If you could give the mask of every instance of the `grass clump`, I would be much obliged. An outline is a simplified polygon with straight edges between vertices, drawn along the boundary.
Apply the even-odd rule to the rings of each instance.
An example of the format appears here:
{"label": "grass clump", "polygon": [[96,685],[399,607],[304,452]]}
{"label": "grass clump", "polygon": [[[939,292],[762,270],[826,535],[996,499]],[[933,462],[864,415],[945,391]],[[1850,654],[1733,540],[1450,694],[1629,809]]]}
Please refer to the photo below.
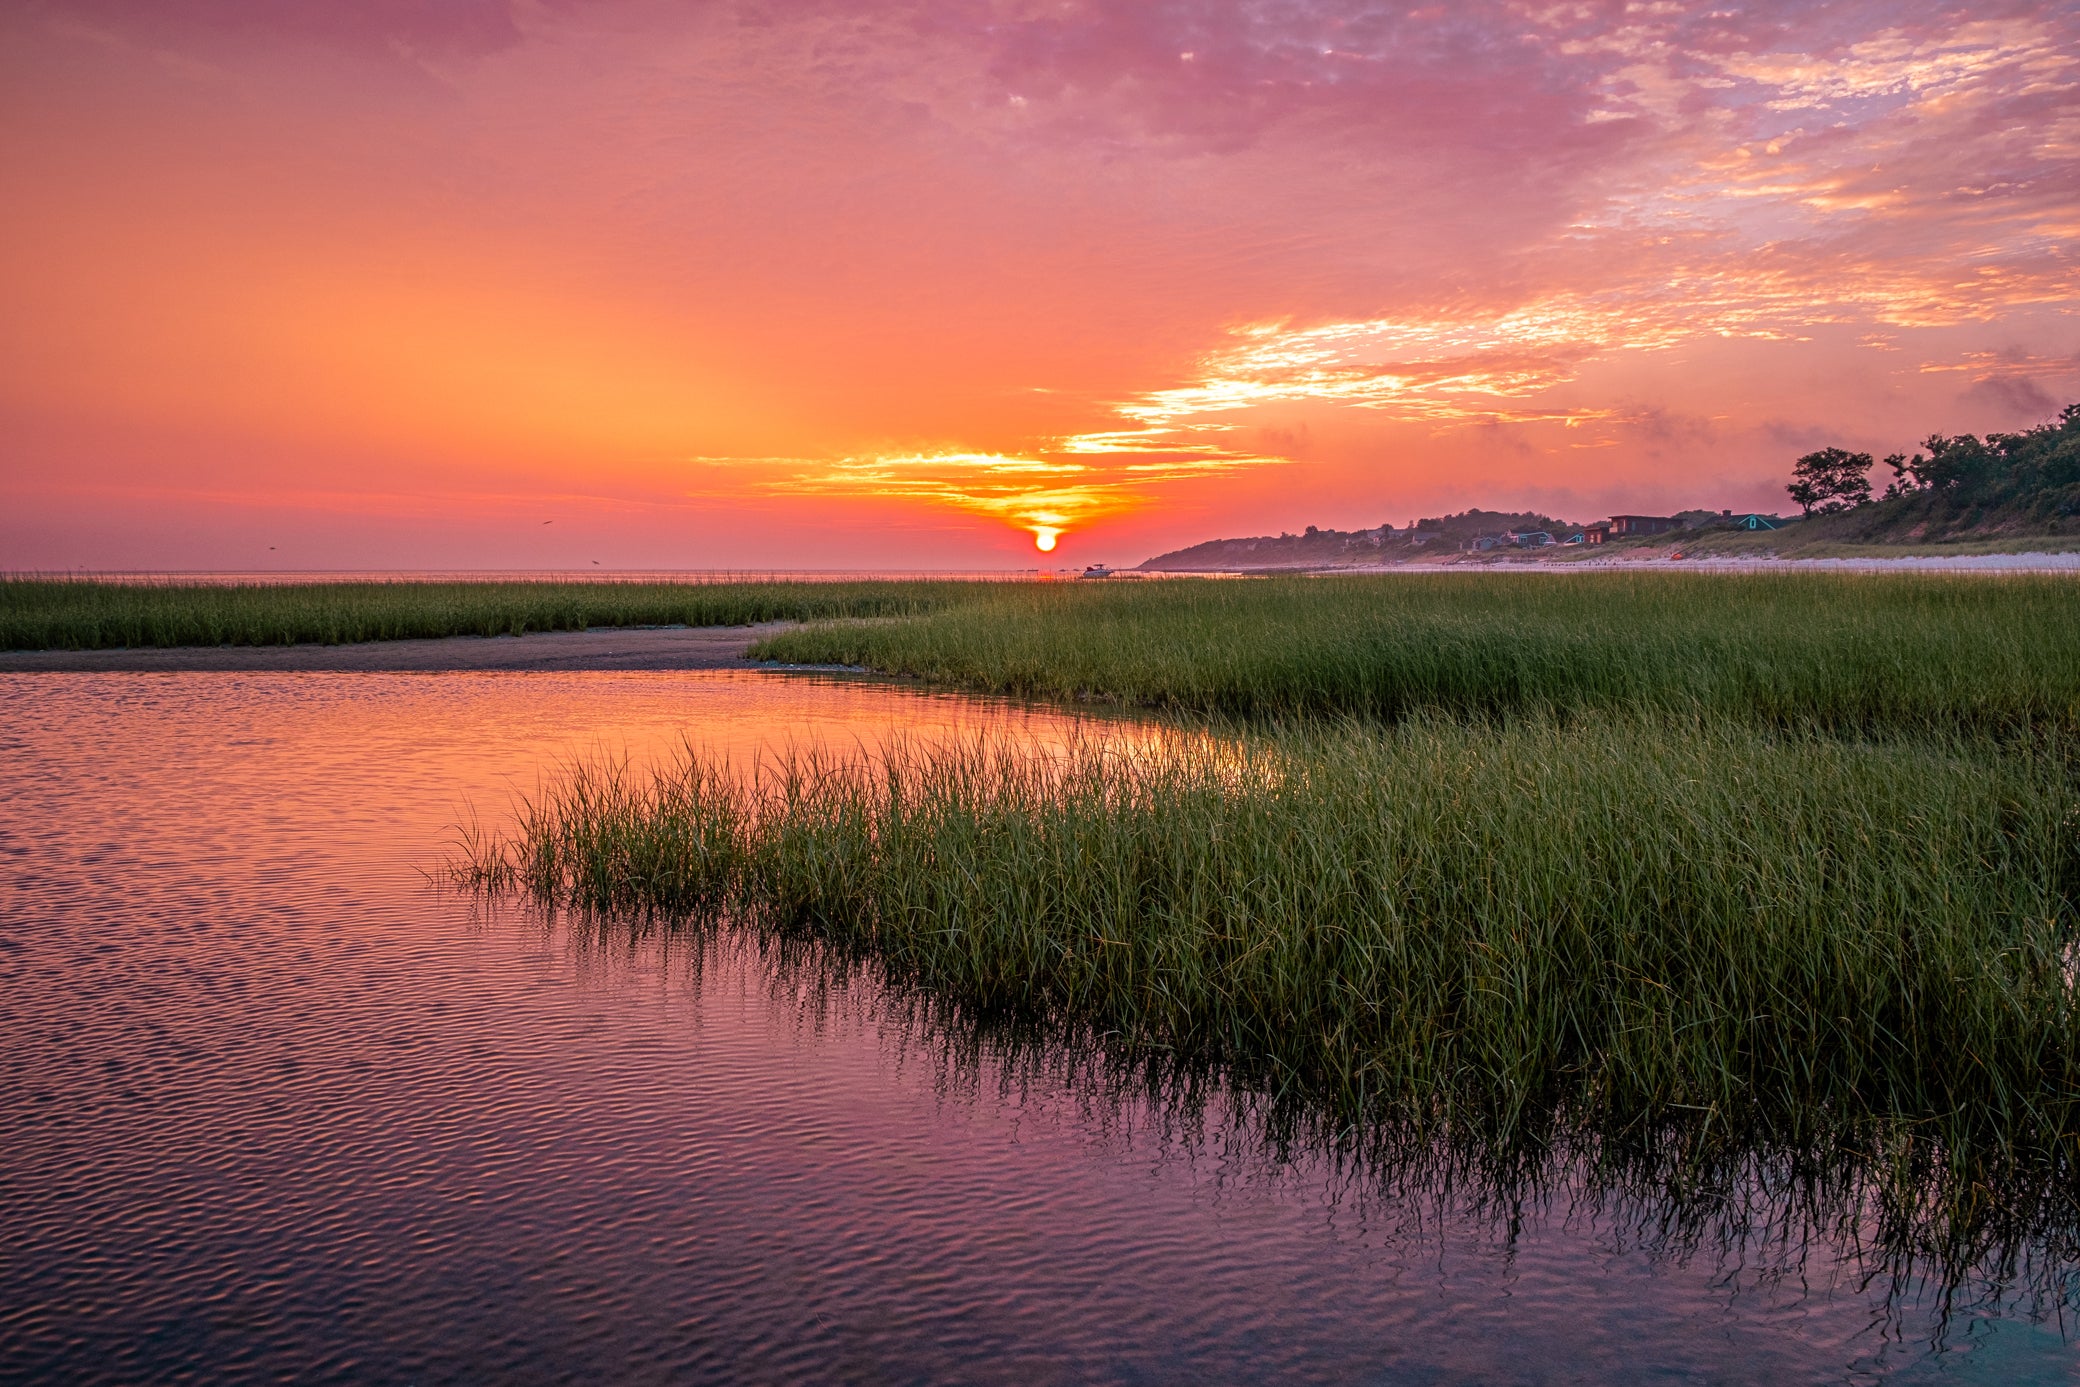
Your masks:
{"label": "grass clump", "polygon": [[750,582],[713,584],[588,582],[430,582],[404,581],[277,584],[133,584],[88,581],[0,580],[0,650],[191,646],[323,644],[462,635],[488,636],[640,625],[745,625],[763,621],[916,616],[961,599],[973,585],[959,582]]}
{"label": "grass clump", "polygon": [[1734,718],[1860,735],[2080,729],[2080,584],[2058,577],[1628,574],[1542,574],[1276,578],[1262,581],[1010,586],[977,590],[970,599],[901,622],[821,625],[776,634],[753,649],[758,658],[860,665],[1001,695],[1085,699],[1248,718],[1324,715],[1388,720],[1420,711],[1479,717],[1532,710],[1638,709]]}
{"label": "grass clump", "polygon": [[1423,717],[1393,729],[1317,728],[1178,741],[1151,753],[1092,741],[1052,758],[997,745],[899,749],[865,760],[788,759],[745,778],[695,755],[649,783],[604,766],[582,767],[526,809],[513,835],[475,844],[463,877],[597,910],[747,920],[774,934],[813,934],[979,1013],[1080,1028],[1219,1068],[1251,1087],[1300,1096],[1352,1123],[1389,1111],[1474,1121],[1502,1136],[1556,1119],[1640,1132],[1685,1112],[1775,1141],[1811,1142],[1852,1117],[1911,1123],[1955,1149],[2008,1142],[2050,1150],[2080,1134],[2080,1018],[2072,983],[2080,798],[2064,759],[2046,752],[1988,758],[1963,744],[1859,745],[1724,724],[1598,717],[1477,728]]}

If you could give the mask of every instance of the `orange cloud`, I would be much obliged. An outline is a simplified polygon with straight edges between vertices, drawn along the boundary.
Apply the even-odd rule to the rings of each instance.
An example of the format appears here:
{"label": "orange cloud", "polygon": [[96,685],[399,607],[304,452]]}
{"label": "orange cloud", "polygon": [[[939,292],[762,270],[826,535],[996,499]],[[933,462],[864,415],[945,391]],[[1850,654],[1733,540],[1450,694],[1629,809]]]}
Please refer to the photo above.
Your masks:
{"label": "orange cloud", "polygon": [[495,555],[508,513],[538,502],[585,508],[671,564],[754,530],[774,563],[999,562],[1025,536],[1167,547],[1215,532],[1482,505],[1767,504],[1787,452],[1821,440],[1892,449],[1927,431],[2011,427],[2069,390],[2080,215],[2080,14],[2036,0],[1977,17],[1931,3],[1585,6],[1485,0],[1412,11],[1347,0],[1157,8],[1127,0],[1016,7],[951,0],[739,7],[642,4],[287,6],[244,0],[49,0],[0,15],[0,174],[17,193],[0,225],[0,544],[22,565],[116,545],[81,498],[127,498],[173,535],[230,533],[239,496],[331,529],[330,555],[452,515]]}

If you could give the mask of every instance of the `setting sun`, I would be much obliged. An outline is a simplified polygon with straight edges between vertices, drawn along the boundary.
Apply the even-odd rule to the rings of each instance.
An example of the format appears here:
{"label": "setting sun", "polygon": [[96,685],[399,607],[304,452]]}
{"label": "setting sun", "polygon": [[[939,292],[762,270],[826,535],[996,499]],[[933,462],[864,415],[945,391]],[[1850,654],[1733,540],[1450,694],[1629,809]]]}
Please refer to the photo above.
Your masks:
{"label": "setting sun", "polygon": [[1060,531],[1053,528],[1042,527],[1034,529],[1036,549],[1042,552],[1051,552],[1055,549]]}

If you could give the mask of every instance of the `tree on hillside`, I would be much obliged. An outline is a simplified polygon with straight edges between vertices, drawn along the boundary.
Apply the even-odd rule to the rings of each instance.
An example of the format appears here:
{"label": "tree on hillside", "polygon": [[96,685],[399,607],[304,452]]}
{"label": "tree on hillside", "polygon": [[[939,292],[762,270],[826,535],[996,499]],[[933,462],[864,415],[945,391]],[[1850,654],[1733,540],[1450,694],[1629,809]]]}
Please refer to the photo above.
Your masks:
{"label": "tree on hillside", "polygon": [[[2080,534],[2080,404],[2067,406],[2053,421],[2017,433],[1928,437],[1911,457],[1897,454],[1883,460],[1892,475],[1881,500],[1855,509],[1857,519],[1838,534],[1879,541],[1912,535],[1916,539],[1939,540],[1974,534]],[[1799,460],[1797,479],[1789,491],[1812,513],[1851,499],[1831,493],[1830,479],[1842,471],[1856,472],[1863,459],[1834,448]]]}
{"label": "tree on hillside", "polygon": [[1875,460],[1867,453],[1853,453],[1840,448],[1830,447],[1799,458],[1794,466],[1794,480],[1786,489],[1792,500],[1800,504],[1805,515],[1837,513],[1871,501],[1871,490],[1867,475]]}
{"label": "tree on hillside", "polygon": [[1901,468],[1920,488],[1938,491],[1978,491],[1998,469],[2003,436],[1995,435],[1983,442],[1974,435],[1961,435],[1953,438],[1935,435],[1925,441],[1926,457],[1918,453]]}
{"label": "tree on hillside", "polygon": [[1923,460],[1917,455],[1912,465],[1904,454],[1894,453],[1883,459],[1884,464],[1892,471],[1893,475],[1880,499],[1888,501],[1925,489],[1914,467]]}
{"label": "tree on hillside", "polygon": [[1982,440],[1974,435],[1931,436],[1911,458],[1896,455],[1885,460],[1896,475],[1887,495],[1925,492],[1970,504],[2007,504],[2026,501],[2041,514],[2071,516],[2080,509],[2080,403],[2062,409],[2057,422],[2014,434],[1993,434]]}

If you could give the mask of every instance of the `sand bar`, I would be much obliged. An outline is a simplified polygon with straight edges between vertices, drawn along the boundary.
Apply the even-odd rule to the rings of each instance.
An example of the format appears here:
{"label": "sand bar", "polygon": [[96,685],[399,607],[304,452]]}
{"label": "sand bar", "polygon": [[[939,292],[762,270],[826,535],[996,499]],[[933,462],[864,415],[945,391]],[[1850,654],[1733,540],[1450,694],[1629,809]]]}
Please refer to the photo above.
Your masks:
{"label": "sand bar", "polygon": [[0,652],[0,672],[47,671],[378,671],[394,672],[703,670],[757,667],[745,654],[752,643],[790,624],[777,622],[751,626],[594,628],[589,630],[492,637],[467,636],[322,645],[184,647]]}

